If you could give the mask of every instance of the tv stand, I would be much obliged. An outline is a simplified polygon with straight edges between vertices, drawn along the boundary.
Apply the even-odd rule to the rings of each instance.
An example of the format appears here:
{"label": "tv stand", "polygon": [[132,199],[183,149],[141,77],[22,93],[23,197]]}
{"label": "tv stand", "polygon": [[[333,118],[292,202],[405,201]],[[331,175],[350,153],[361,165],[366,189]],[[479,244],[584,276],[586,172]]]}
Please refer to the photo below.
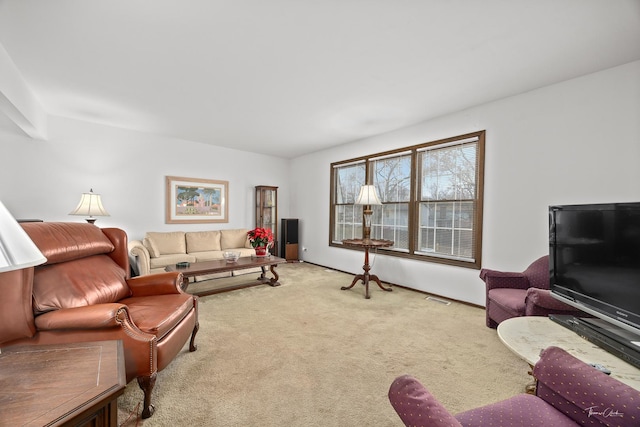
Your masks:
{"label": "tv stand", "polygon": [[582,318],[569,315],[550,315],[549,318],[555,322],[571,330],[583,338],[630,364],[637,368],[640,368],[640,336],[634,334],[624,329],[597,318]]}

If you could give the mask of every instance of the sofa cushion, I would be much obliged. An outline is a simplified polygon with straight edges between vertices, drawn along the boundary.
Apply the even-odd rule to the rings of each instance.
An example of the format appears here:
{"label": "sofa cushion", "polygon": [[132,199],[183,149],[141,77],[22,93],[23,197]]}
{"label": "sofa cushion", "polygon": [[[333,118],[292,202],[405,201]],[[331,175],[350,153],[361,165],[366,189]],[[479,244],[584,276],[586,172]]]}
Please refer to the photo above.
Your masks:
{"label": "sofa cushion", "polygon": [[555,409],[543,400],[533,395],[527,394],[520,394],[508,399],[481,407],[472,409],[455,415],[455,418],[464,426],[493,426],[497,425],[520,426],[539,426],[572,427],[576,426],[575,421]]}
{"label": "sofa cushion", "polygon": [[206,251],[190,253],[189,255],[191,255],[195,257],[196,258],[196,262],[201,262],[215,260],[219,260],[224,259],[224,251],[218,251]]}
{"label": "sofa cushion", "polygon": [[491,301],[491,304],[495,304],[499,305],[506,310],[516,316],[525,311],[525,302],[527,290],[525,289],[501,288],[489,289],[488,296]]}
{"label": "sofa cushion", "polygon": [[187,253],[211,251],[221,251],[221,232],[217,230],[215,231],[186,232],[186,237]]}
{"label": "sofa cushion", "polygon": [[153,241],[153,243],[157,248],[159,255],[174,254],[183,254],[187,253],[186,248],[185,233],[181,231],[177,231],[175,232],[147,232],[146,237]]}
{"label": "sofa cushion", "polygon": [[20,224],[39,249],[47,259],[46,264],[51,264],[69,261],[93,255],[111,253],[115,248],[113,244],[100,228],[88,223],[54,223],[35,222]]}
{"label": "sofa cushion", "polygon": [[36,315],[56,309],[79,307],[104,303],[113,303],[130,296],[130,290],[125,281],[125,272],[107,255],[95,255],[65,263],[41,266],[35,270],[33,289],[33,308]]}
{"label": "sofa cushion", "polygon": [[231,230],[221,230],[221,250],[233,249],[246,247],[246,243],[248,239],[248,235],[247,234],[248,230],[244,229],[233,229]]}
{"label": "sofa cushion", "polygon": [[160,256],[160,254],[159,250],[154,242],[155,241],[148,237],[143,238],[143,244],[146,249],[148,250],[150,257],[154,258]]}

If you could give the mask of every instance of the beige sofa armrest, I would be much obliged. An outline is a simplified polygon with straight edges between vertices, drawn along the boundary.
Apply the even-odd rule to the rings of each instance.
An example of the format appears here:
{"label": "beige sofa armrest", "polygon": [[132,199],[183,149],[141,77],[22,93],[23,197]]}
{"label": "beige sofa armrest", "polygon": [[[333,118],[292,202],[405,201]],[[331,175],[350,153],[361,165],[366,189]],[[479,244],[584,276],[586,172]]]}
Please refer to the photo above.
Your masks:
{"label": "beige sofa armrest", "polygon": [[140,240],[131,240],[128,244],[131,265],[134,271],[138,276],[142,276],[150,274],[150,255],[147,249]]}

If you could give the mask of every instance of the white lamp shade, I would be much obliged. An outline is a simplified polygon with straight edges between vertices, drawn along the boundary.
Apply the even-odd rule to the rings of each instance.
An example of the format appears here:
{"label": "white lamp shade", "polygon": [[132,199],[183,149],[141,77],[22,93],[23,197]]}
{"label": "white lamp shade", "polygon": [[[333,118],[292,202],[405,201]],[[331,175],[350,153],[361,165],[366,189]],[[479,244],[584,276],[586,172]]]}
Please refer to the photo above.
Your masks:
{"label": "white lamp shade", "polygon": [[360,190],[360,192],[356,200],[355,204],[362,205],[380,205],[382,204],[378,196],[374,185],[363,185]]}
{"label": "white lamp shade", "polygon": [[104,208],[101,201],[101,197],[99,194],[95,194],[92,190],[88,193],[83,193],[80,201],[78,205],[69,215],[96,216],[110,216],[108,212]]}
{"label": "white lamp shade", "polygon": [[21,269],[41,264],[47,260],[30,238],[24,230],[13,217],[0,201],[0,272],[4,272]]}

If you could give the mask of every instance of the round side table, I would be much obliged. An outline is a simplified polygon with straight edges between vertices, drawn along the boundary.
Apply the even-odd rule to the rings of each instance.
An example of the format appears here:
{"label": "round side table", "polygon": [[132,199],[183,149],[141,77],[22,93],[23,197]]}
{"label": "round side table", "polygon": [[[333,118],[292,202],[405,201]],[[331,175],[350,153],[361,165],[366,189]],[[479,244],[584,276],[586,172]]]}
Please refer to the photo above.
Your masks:
{"label": "round side table", "polygon": [[392,292],[392,287],[385,288],[377,276],[368,274],[371,267],[369,264],[369,250],[372,248],[388,247],[393,246],[394,242],[390,240],[372,239],[346,239],[341,242],[346,246],[364,248],[365,258],[363,267],[364,273],[355,276],[350,286],[341,287],[341,290],[346,290],[351,289],[360,279],[365,286],[365,298],[370,299],[369,288],[369,281],[371,280],[375,281],[382,290]]}

